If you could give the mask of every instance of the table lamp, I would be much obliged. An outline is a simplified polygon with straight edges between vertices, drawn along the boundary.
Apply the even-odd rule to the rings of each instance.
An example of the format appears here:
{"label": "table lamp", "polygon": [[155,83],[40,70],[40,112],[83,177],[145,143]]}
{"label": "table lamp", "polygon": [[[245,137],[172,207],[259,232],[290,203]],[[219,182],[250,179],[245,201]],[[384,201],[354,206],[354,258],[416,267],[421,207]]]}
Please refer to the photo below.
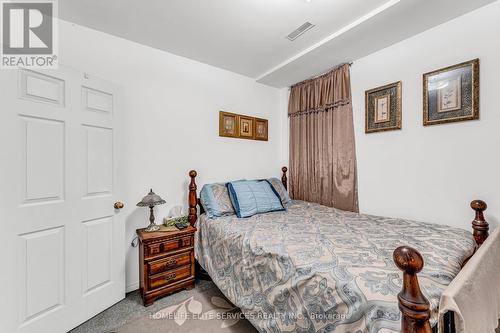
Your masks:
{"label": "table lamp", "polygon": [[154,206],[164,204],[166,203],[166,201],[162,199],[159,195],[155,194],[152,189],[151,189],[149,193],[138,203],[137,202],[137,206],[142,207],[149,207],[150,209],[150,219],[149,217],[150,222],[149,226],[145,229],[146,232],[150,232],[159,230],[159,226],[154,223],[155,219],[153,211]]}

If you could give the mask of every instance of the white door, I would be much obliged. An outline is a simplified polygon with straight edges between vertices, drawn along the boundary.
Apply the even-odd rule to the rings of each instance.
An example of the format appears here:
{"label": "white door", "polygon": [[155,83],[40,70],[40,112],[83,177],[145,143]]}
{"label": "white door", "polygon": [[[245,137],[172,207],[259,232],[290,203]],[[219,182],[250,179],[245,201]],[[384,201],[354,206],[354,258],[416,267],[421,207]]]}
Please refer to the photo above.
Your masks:
{"label": "white door", "polygon": [[125,281],[124,220],[119,212],[112,205],[123,198],[124,180],[120,173],[121,158],[120,154],[122,110],[119,89],[111,83],[89,77],[77,71],[62,67],[53,71],[0,70],[0,151],[1,171],[0,199],[1,217],[0,282],[3,288],[0,304],[0,332],[66,332],[125,297]]}

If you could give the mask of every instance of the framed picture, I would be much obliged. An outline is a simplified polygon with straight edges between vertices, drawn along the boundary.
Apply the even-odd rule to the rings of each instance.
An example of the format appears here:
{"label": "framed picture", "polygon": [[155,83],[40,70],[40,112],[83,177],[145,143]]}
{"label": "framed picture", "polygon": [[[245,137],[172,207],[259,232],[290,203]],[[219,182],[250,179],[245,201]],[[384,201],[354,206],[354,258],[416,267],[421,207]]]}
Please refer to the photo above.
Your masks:
{"label": "framed picture", "polygon": [[238,129],[238,115],[231,113],[220,111],[219,114],[219,136],[226,137],[238,137],[239,134]]}
{"label": "framed picture", "polygon": [[221,111],[219,113],[219,136],[224,137],[228,137],[257,140],[264,141],[268,141],[268,120]]}
{"label": "framed picture", "polygon": [[268,141],[268,120],[259,118],[255,118],[255,140]]}
{"label": "framed picture", "polygon": [[241,138],[254,139],[254,119],[253,117],[241,116],[242,115],[238,116],[239,122],[239,137]]}
{"label": "framed picture", "polygon": [[427,73],[423,75],[423,126],[470,120],[479,119],[479,95],[480,91],[479,82],[479,59],[475,59],[470,61]]}
{"label": "framed picture", "polygon": [[372,89],[365,92],[365,133],[369,133],[392,130],[401,129],[402,119],[402,107],[401,103],[402,85],[401,81]]}

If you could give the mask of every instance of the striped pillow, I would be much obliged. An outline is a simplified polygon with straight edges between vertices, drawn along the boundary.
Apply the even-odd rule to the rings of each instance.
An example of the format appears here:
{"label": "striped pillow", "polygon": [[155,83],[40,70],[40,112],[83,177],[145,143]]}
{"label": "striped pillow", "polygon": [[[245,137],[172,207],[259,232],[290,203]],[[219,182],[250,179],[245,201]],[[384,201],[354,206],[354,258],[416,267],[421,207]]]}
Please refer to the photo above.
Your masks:
{"label": "striped pillow", "polygon": [[274,211],[281,211],[285,210],[278,195],[271,185],[266,181],[260,181],[254,180],[248,181],[239,181],[229,182],[227,185],[230,197],[236,214],[239,218],[252,216],[256,214]]}

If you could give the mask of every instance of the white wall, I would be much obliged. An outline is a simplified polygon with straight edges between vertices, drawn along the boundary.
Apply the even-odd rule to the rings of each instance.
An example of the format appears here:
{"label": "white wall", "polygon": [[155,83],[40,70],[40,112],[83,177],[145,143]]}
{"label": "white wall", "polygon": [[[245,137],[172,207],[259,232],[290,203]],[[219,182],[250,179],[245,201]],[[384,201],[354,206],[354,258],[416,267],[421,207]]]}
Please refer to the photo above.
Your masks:
{"label": "white wall", "polygon": [[[472,199],[480,198],[490,204],[485,216],[493,226],[498,226],[500,219],[500,105],[498,101],[500,94],[500,2],[487,6],[354,62],[351,70],[359,181],[359,199],[361,212],[387,216],[393,216],[453,225],[469,230],[473,214],[468,204]],[[422,74],[433,70],[480,57],[481,65],[481,93],[480,120],[422,127]],[[400,80],[403,84],[403,129],[398,131],[364,134],[364,92],[369,89]]]}
{"label": "white wall", "polygon": [[[130,247],[130,242],[135,234],[135,230],[148,224],[148,209],[134,207],[151,187],[166,200],[167,204],[155,209],[158,222],[175,206],[181,205],[187,210],[187,198],[188,170],[197,169],[199,189],[203,183],[244,178],[252,179],[279,175],[281,163],[282,142],[280,108],[280,90],[255,83],[252,79],[109,35],[65,22],[60,22],[60,63],[122,85],[125,93],[126,110],[121,110],[127,119],[127,140],[124,144],[127,157],[127,171],[128,191],[123,200],[126,206],[120,214],[126,214],[127,266],[126,278],[127,290],[138,288],[138,259],[137,248]],[[269,119],[269,141],[265,142],[224,138],[218,136],[218,110],[223,110],[261,117]]]}

